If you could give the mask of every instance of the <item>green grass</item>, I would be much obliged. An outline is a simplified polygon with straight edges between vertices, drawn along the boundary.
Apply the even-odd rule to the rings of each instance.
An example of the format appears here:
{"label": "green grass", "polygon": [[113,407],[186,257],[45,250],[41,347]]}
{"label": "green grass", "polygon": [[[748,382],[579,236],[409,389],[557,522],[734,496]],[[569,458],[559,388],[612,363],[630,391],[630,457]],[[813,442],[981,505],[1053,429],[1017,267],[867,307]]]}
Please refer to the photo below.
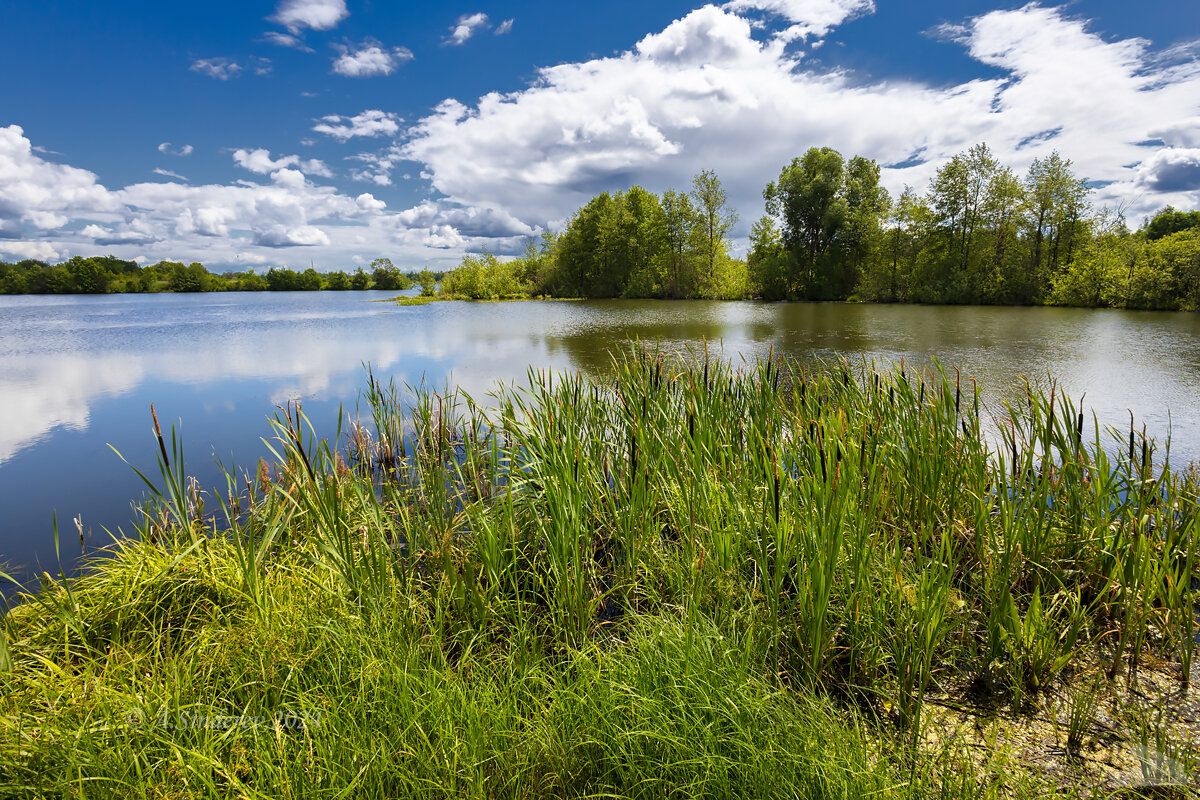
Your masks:
{"label": "green grass", "polygon": [[[1149,662],[1173,665],[1186,692],[1192,652],[1197,484],[1167,467],[1144,435],[1084,428],[1080,407],[1065,397],[1033,391],[990,429],[974,392],[942,373],[797,371],[774,359],[740,369],[717,361],[680,362],[635,349],[602,378],[531,371],[525,387],[503,391],[487,409],[457,390],[399,389],[368,376],[369,421],[348,420],[332,442],[316,439],[299,408],[283,408],[271,424],[276,459],[251,478],[231,476],[216,519],[187,475],[179,443],[160,434],[159,468],[140,531],[76,579],[51,579],[8,614],[1,641],[0,789],[51,796],[228,797],[562,796],[711,797],[959,797],[1040,795],[1050,789],[1038,771],[980,758],[966,738],[945,735],[931,704],[972,702],[1036,715],[1078,673],[1100,676],[1068,707],[1067,748],[1075,755],[1091,738],[1095,704]],[[1160,714],[1116,732],[1159,761],[1191,765],[1191,743]],[[1186,781],[1186,769],[1148,772]]]}

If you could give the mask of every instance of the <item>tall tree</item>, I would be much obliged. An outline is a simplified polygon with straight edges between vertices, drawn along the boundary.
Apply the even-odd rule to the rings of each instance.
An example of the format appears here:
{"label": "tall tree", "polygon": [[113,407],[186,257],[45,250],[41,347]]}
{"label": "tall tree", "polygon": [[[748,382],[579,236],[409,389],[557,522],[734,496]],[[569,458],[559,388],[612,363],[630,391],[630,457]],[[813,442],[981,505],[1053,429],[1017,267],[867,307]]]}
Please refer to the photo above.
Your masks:
{"label": "tall tree", "polygon": [[697,215],[701,221],[705,235],[704,250],[705,271],[702,277],[702,282],[711,294],[716,280],[716,262],[725,253],[725,239],[736,223],[738,218],[736,212],[727,205],[727,194],[716,174],[710,170],[704,170],[693,178],[691,196],[695,203]]}
{"label": "tall tree", "polygon": [[1061,268],[1072,259],[1081,237],[1084,233],[1083,214],[1086,209],[1086,198],[1089,192],[1086,181],[1075,176],[1071,170],[1071,161],[1063,159],[1056,150],[1044,159],[1035,159],[1030,166],[1025,182],[1029,197],[1027,216],[1030,245],[1030,282],[1040,287],[1048,287]]}
{"label": "tall tree", "polygon": [[998,166],[987,145],[982,143],[972,147],[965,153],[957,154],[937,171],[930,188],[930,203],[936,214],[943,241],[945,262],[942,271],[943,299],[959,302],[979,300],[981,279],[976,239],[980,224],[986,190]]}
{"label": "tall tree", "polygon": [[812,298],[819,296],[818,263],[833,243],[846,221],[849,206],[842,194],[844,182],[844,162],[840,152],[828,147],[818,148],[813,147],[782,170],[777,181],[769,183],[764,192],[767,213],[780,219],[783,244],[794,254],[800,274],[796,289],[802,296]]}
{"label": "tall tree", "polygon": [[986,273],[985,284],[981,299],[988,302],[1002,302],[1031,303],[1035,288],[1024,280],[1019,268],[1019,243],[1020,225],[1026,202],[1026,195],[1023,185],[1010,168],[1004,167],[995,170],[988,184],[982,211],[984,222],[992,238]]}
{"label": "tall tree", "polygon": [[702,240],[708,238],[689,194],[669,190],[663,194],[661,202],[663,213],[665,248],[662,256],[664,263],[664,295],[671,298],[694,297],[697,293],[697,261],[702,252]]}

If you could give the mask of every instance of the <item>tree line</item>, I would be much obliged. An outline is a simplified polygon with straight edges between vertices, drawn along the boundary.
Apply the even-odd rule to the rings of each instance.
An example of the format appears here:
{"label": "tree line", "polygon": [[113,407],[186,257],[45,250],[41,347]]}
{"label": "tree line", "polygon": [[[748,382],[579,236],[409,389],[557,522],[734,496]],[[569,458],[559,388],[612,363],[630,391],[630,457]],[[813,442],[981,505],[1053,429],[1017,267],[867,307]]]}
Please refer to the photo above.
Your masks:
{"label": "tree line", "polygon": [[1119,212],[1091,207],[1089,185],[1058,152],[1034,161],[1023,176],[999,162],[984,143],[955,156],[940,169],[922,194],[909,187],[894,198],[881,185],[878,163],[858,155],[846,160],[835,148],[812,148],[786,166],[763,190],[766,214],[752,226],[747,258],[732,258],[729,234],[738,219],[717,176],[708,170],[695,177],[689,191],[668,191],[660,196],[639,186],[594,197],[572,216],[561,232],[545,234],[518,259],[503,261],[490,254],[467,255],[442,283],[443,294],[476,299],[525,296],[833,300],[951,304],[1043,304],[1150,309],[1196,309],[1200,304],[1200,212],[1162,209],[1139,230],[1131,230]]}
{"label": "tree line", "polygon": [[752,225],[747,257],[735,258],[729,236],[739,220],[716,173],[700,172],[688,188],[656,194],[640,186],[599,194],[574,213],[563,229],[530,241],[522,257],[503,260],[489,253],[469,254],[449,273],[402,273],[385,257],[356,272],[277,269],[213,275],[198,263],[161,262],[145,268],[113,257],[74,258],[54,266],[36,260],[0,265],[0,293],[157,291],[406,289],[415,279],[424,294],[477,299],[538,296],[795,300],[856,300],[882,302],[981,304],[1041,304],[1171,310],[1200,308],[1200,211],[1160,210],[1137,231],[1130,228],[1120,211],[1091,206],[1089,184],[1058,152],[1034,161],[1023,175],[1000,163],[984,143],[956,155],[939,169],[922,193],[908,186],[895,198],[880,184],[880,165],[860,155],[848,159],[832,147],[814,147],[787,165],[763,190],[766,214]]}
{"label": "tree line", "polygon": [[262,274],[253,271],[212,273],[203,264],[163,261],[143,267],[135,262],[108,255],[88,257],[75,256],[54,266],[43,261],[29,259],[14,263],[0,262],[0,294],[84,294],[239,291],[406,290],[415,283],[432,291],[442,276],[427,269],[404,273],[387,258],[376,258],[367,270],[319,272],[312,268],[301,271],[276,267]]}

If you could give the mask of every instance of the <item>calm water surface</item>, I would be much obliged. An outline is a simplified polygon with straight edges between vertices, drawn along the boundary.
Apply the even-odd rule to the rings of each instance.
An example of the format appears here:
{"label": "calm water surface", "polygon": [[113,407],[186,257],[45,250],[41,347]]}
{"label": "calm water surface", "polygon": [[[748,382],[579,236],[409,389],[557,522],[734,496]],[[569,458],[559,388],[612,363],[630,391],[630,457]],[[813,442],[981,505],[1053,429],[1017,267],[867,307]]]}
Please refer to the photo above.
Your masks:
{"label": "calm water surface", "polygon": [[133,502],[145,487],[108,445],[143,469],[155,470],[149,406],[153,401],[162,422],[179,421],[191,470],[207,485],[217,484],[217,461],[250,469],[268,452],[260,440],[276,404],[299,398],[320,432],[332,434],[339,405],[353,411],[368,361],[377,376],[442,385],[449,379],[481,400],[499,382],[523,381],[529,365],[595,372],[606,368],[611,350],[635,336],[677,350],[704,346],[733,358],[764,355],[771,349],[811,363],[836,358],[921,361],[934,356],[980,382],[989,404],[1018,397],[1021,375],[1046,386],[1050,374],[1075,397],[1083,393],[1103,423],[1128,425],[1128,408],[1161,439],[1171,432],[1174,461],[1200,459],[1200,314],[1068,309],[630,301],[475,304],[452,302],[404,307],[384,302],[392,293],[309,293],[0,298],[0,558],[18,572],[56,567],[50,521],[57,512],[64,561],[80,552],[73,521],[78,514],[96,543],[107,540],[103,530],[131,529]]}

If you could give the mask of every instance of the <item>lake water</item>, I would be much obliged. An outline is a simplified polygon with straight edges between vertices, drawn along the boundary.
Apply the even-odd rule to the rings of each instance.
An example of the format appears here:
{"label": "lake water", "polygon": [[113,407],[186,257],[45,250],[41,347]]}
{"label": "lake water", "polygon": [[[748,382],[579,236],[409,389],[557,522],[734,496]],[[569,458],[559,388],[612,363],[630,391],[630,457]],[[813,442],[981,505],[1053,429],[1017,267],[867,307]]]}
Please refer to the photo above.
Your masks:
{"label": "lake water", "polygon": [[384,301],[395,293],[329,292],[73,297],[0,297],[0,559],[17,572],[58,568],[51,536],[52,514],[57,513],[64,561],[79,555],[76,515],[97,544],[107,540],[103,530],[131,529],[132,501],[141,497],[144,485],[108,446],[112,445],[135,465],[156,474],[150,402],[164,425],[179,422],[190,470],[207,486],[217,483],[216,460],[250,470],[267,451],[261,440],[276,404],[298,398],[320,432],[332,433],[339,405],[352,411],[370,361],[377,377],[442,385],[449,379],[481,400],[500,381],[522,381],[529,366],[596,371],[606,369],[611,351],[635,336],[674,350],[704,347],[728,357],[786,354],[810,363],[836,358],[921,361],[933,356],[979,381],[988,402],[1019,398],[1019,375],[1048,386],[1050,374],[1076,398],[1083,393],[1104,424],[1127,425],[1129,408],[1161,439],[1171,432],[1174,463],[1200,459],[1200,314],[1065,309],[638,301],[396,304]]}

